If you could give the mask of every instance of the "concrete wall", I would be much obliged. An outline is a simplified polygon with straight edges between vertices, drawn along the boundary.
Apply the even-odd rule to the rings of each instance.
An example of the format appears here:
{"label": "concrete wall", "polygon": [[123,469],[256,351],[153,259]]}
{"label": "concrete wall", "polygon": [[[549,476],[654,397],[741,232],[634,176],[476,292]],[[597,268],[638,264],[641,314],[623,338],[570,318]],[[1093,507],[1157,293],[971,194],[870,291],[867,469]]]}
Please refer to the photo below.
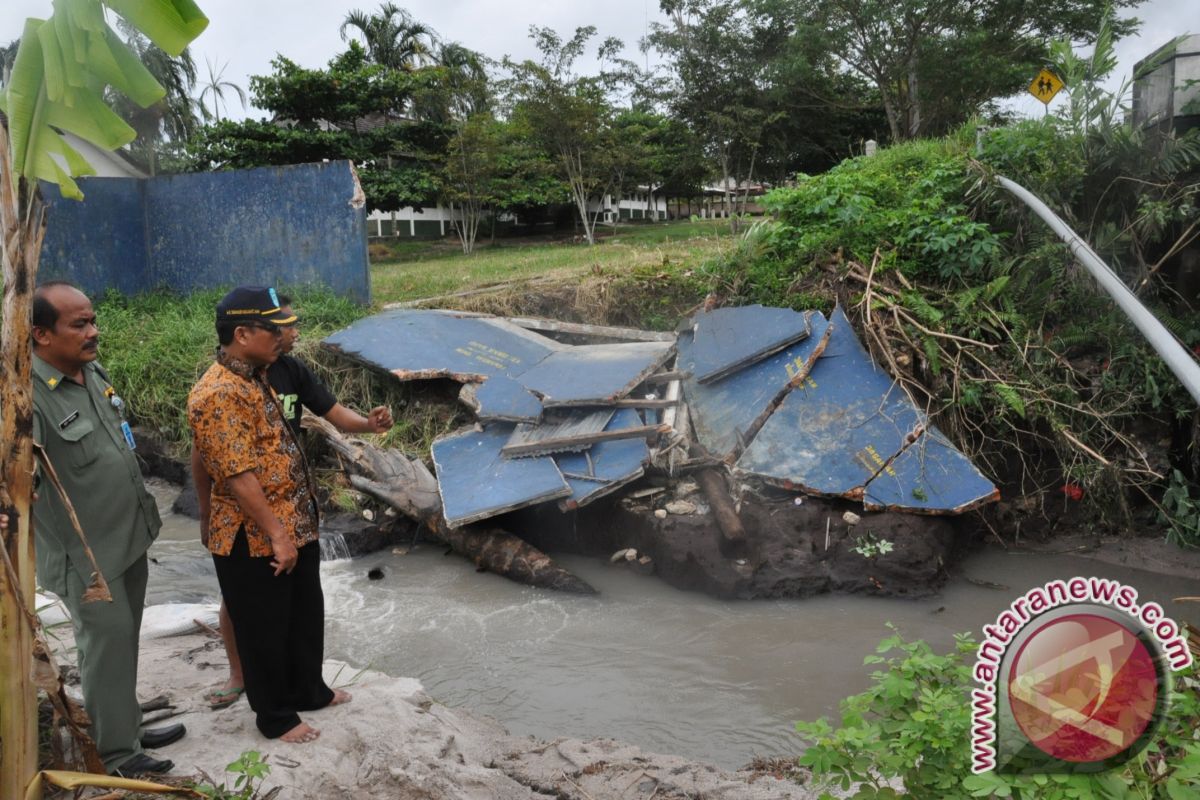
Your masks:
{"label": "concrete wall", "polygon": [[157,177],[145,179],[90,178],[79,181],[86,199],[81,203],[61,199],[55,187],[42,186],[52,204],[39,273],[44,279],[63,278],[74,281],[96,295],[110,288],[129,294],[165,287],[183,292],[239,284],[260,284],[286,286],[318,285],[365,303],[371,300],[363,197],[348,162],[339,162]]}

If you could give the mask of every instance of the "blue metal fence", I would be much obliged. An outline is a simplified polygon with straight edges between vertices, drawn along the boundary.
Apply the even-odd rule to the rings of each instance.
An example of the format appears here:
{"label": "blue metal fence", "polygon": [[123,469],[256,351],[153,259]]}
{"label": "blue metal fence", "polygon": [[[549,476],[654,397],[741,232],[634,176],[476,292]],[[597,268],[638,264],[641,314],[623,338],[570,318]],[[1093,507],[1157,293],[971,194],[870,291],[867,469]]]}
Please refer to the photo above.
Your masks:
{"label": "blue metal fence", "polygon": [[293,286],[320,285],[364,303],[370,300],[365,214],[361,193],[348,161],[146,178],[87,178],[79,181],[86,198],[81,203],[63,199],[55,187],[43,184],[43,194],[51,205],[39,272],[42,278],[72,280],[93,295],[112,288],[129,295],[164,287],[183,292],[239,284]]}

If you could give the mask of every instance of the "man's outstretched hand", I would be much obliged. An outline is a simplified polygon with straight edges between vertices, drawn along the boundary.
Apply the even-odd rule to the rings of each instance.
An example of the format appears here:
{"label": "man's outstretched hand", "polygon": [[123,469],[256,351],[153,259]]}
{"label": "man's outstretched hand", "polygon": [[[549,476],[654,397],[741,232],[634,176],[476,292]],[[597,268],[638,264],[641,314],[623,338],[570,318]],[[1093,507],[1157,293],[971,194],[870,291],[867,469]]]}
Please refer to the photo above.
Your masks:
{"label": "man's outstretched hand", "polygon": [[394,421],[390,411],[387,407],[381,406],[371,410],[367,416],[367,420],[372,433],[381,434],[385,433],[393,427]]}

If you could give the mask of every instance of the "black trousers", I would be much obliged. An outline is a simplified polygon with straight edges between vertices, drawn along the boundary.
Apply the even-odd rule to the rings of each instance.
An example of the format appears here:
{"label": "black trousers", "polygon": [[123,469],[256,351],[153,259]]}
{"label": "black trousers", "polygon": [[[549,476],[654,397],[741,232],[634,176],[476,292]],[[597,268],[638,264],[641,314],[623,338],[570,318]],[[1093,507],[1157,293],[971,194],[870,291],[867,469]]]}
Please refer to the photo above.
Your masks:
{"label": "black trousers", "polygon": [[242,661],[246,696],[257,717],[256,725],[266,738],[277,738],[301,723],[298,712],[321,708],[329,704],[335,695],[322,679],[324,608],[319,569],[320,560],[319,543],[313,542],[300,548],[295,570],[275,576],[270,557],[250,557],[244,529],[239,531],[229,556],[212,555],[218,580],[234,628],[236,643]]}

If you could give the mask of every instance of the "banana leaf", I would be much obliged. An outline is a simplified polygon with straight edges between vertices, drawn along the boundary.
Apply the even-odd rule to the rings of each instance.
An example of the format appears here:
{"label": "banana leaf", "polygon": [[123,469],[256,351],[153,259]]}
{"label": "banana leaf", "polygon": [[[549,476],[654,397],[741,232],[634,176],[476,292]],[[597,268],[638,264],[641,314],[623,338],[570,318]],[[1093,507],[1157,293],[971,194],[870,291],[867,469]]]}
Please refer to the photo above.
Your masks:
{"label": "banana leaf", "polygon": [[[67,131],[111,151],[133,140],[137,133],[103,102],[104,87],[111,86],[145,108],[164,97],[165,91],[126,44],[108,27],[100,0],[54,0],[54,13],[50,20],[28,19],[0,106],[7,116],[12,147],[13,177],[57,183],[64,196],[82,200],[82,194],[71,176],[95,174],[84,158],[62,138],[59,131]],[[107,0],[106,4],[166,52],[175,57],[207,26],[208,20],[191,0]]]}

